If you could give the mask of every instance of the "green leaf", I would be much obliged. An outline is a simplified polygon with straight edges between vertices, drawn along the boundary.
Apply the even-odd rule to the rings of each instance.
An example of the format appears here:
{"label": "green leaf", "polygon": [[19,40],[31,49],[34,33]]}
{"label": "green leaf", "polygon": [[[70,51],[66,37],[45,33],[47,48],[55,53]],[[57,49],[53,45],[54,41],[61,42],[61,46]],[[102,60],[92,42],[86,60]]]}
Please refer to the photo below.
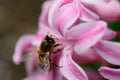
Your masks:
{"label": "green leaf", "polygon": [[120,31],[120,22],[115,22],[113,23],[108,23],[108,27],[111,29],[116,31]]}
{"label": "green leaf", "polygon": [[93,62],[95,63],[92,63],[84,65],[80,65],[80,66],[85,68],[89,68],[93,70],[96,70],[101,66],[100,63],[99,63]]}

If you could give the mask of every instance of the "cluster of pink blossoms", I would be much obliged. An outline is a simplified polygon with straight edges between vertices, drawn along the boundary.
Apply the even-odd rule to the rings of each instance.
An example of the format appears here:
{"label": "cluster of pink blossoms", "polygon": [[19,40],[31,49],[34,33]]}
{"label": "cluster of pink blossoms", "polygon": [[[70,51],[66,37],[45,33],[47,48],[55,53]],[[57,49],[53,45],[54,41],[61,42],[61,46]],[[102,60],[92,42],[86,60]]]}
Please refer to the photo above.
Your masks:
{"label": "cluster of pink blossoms", "polygon": [[[31,49],[37,49],[41,42],[48,33],[56,37],[58,42],[56,43],[61,43],[63,47],[61,51],[56,54],[53,54],[52,59],[57,64],[63,67],[60,68],[52,67],[52,69],[46,75],[42,73],[37,61],[37,53],[32,54],[33,52],[34,51],[29,51],[25,60],[26,64],[26,68],[27,76],[24,80],[103,80],[104,76],[104,78],[111,80],[119,80],[120,78],[120,47],[120,43],[118,42],[113,42],[112,39],[114,39],[117,35],[118,37],[118,33],[108,28],[107,22],[111,22],[120,21],[120,3],[116,0],[47,0],[42,7],[42,12],[39,19],[39,27],[37,33],[38,34],[29,35],[25,35],[20,38],[17,43],[15,48],[15,52],[13,56],[13,60],[15,64],[20,64],[21,61],[23,57],[25,51],[27,51]],[[99,70],[98,69],[99,74],[98,75],[91,70],[80,66],[86,64],[93,62],[97,62],[101,64],[101,66]],[[101,77],[100,74],[103,76]]]}

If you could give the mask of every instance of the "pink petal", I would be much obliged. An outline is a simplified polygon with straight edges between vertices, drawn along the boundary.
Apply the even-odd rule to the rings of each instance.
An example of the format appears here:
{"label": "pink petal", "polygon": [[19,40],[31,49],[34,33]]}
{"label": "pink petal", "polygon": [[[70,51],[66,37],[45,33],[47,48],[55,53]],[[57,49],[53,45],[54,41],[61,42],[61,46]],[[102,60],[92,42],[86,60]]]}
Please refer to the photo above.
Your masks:
{"label": "pink petal", "polygon": [[90,4],[99,5],[105,4],[111,0],[81,0],[81,2]]}
{"label": "pink petal", "polygon": [[118,32],[113,31],[108,28],[107,29],[103,38],[103,39],[107,40],[111,40],[116,37],[117,33]]}
{"label": "pink petal", "polygon": [[42,74],[41,71],[39,71],[35,72],[33,75],[26,77],[28,78],[22,79],[25,80],[54,80],[53,77],[53,71],[51,71],[46,75]]}
{"label": "pink petal", "polygon": [[107,41],[103,40],[102,40],[94,47],[97,52],[103,59],[112,64],[116,65],[120,65],[120,43]]}
{"label": "pink petal", "polygon": [[84,5],[85,6],[89,9],[93,11],[94,12],[95,12],[103,19],[110,22],[115,21],[116,21],[120,20],[120,2],[119,4],[118,0],[81,0],[81,1]]}
{"label": "pink petal", "polygon": [[105,32],[106,28],[106,23],[101,21],[96,21],[94,22],[89,22],[80,24],[74,27],[67,32],[65,36],[66,39],[71,39],[76,40],[74,48],[75,52],[79,54],[79,53],[83,53],[88,49],[98,42],[103,36]]}
{"label": "pink petal", "polygon": [[99,18],[99,16],[85,7],[80,3],[81,10],[80,11],[80,20],[87,21],[92,21],[100,19]]}
{"label": "pink petal", "polygon": [[73,27],[68,29],[65,33],[64,38],[68,40],[74,39],[73,40],[79,39],[79,37],[80,37],[86,33],[91,32],[93,31],[91,30],[94,30],[99,29],[97,30],[101,29],[100,30],[102,29],[103,33],[106,29],[106,25],[108,24],[102,21],[94,21],[90,22],[84,22],[77,25]]}
{"label": "pink petal", "polygon": [[13,55],[13,60],[15,64],[19,64],[21,62],[22,58],[23,52],[32,47],[35,47],[33,46],[32,46],[32,42],[35,38],[35,36],[33,35],[25,35],[21,37],[17,42],[16,46],[15,47],[15,51]]}
{"label": "pink petal", "polygon": [[68,4],[64,6],[63,6],[59,9],[58,10],[54,15],[53,23],[54,25],[58,30],[59,32],[60,30],[61,34],[65,34],[63,33],[61,33],[67,30],[72,24],[73,26],[73,24],[77,19],[79,16],[79,11],[78,4]]}
{"label": "pink petal", "polygon": [[62,3],[62,0],[52,0],[54,1],[49,11],[48,16],[48,22],[51,28],[52,26],[53,28],[53,21],[52,20],[55,12],[59,7]]}
{"label": "pink petal", "polygon": [[[77,62],[79,64],[86,64],[100,60],[99,59],[99,57],[96,53],[94,49],[90,49],[85,52],[86,53],[79,54],[73,53],[72,55],[74,56],[72,56],[76,63]],[[86,57],[86,55],[87,55],[87,56]]]}
{"label": "pink petal", "polygon": [[54,77],[53,75],[54,80],[67,80],[61,73],[59,68],[54,68]]}
{"label": "pink petal", "polygon": [[63,6],[70,3],[74,1],[75,0],[60,0],[62,1],[61,6]]}
{"label": "pink petal", "polygon": [[120,80],[120,69],[115,69],[107,67],[101,67],[99,70],[100,74],[104,77],[109,80]]}
{"label": "pink petal", "polygon": [[51,6],[53,2],[54,1],[47,1],[43,4],[42,9],[42,11],[40,12],[42,12],[40,16],[38,24],[39,24],[39,28],[41,25],[41,23],[45,25],[48,25],[48,13]]}
{"label": "pink petal", "polygon": [[86,72],[89,78],[89,80],[105,80],[101,77],[103,76],[99,76],[101,75],[96,71],[91,69],[85,69]]}
{"label": "pink petal", "polygon": [[60,65],[63,67],[61,68],[60,69],[61,72],[65,77],[66,78],[69,80],[88,80],[87,76],[83,69],[75,63],[72,59],[71,52],[71,48],[65,48],[63,52],[63,54],[60,60]]}
{"label": "pink petal", "polygon": [[68,80],[63,76],[62,80]]}
{"label": "pink petal", "polygon": [[51,35],[55,37],[56,38],[62,38],[62,37],[58,31],[54,29],[51,29],[51,27],[49,27],[43,24],[42,23],[38,30],[37,34],[38,36],[42,36],[43,37],[47,35]]}
{"label": "pink petal", "polygon": [[[27,76],[30,76],[34,74],[34,70],[35,68],[38,64],[37,57],[38,56],[37,53],[32,53],[32,52],[28,54],[26,61],[26,68]],[[38,67],[39,67],[40,66],[38,66]]]}

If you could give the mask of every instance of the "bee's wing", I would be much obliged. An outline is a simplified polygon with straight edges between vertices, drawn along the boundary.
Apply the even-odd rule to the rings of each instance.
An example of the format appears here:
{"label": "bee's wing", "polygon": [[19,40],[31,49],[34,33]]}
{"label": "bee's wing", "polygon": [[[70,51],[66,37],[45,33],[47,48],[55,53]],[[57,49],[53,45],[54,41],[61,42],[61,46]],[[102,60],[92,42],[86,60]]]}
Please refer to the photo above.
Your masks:
{"label": "bee's wing", "polygon": [[38,56],[37,51],[37,50],[33,48],[28,50],[23,54],[22,60],[21,61],[23,62],[27,61],[28,58],[33,59],[34,59],[34,56],[37,60],[37,54]]}
{"label": "bee's wing", "polygon": [[49,62],[44,62],[41,66],[41,68],[45,71],[49,71],[50,69],[50,62],[48,63]]}
{"label": "bee's wing", "polygon": [[50,58],[48,53],[46,53],[45,57],[43,58],[43,62],[44,63],[40,64],[40,66],[42,70],[45,74],[49,72],[51,67],[51,65]]}

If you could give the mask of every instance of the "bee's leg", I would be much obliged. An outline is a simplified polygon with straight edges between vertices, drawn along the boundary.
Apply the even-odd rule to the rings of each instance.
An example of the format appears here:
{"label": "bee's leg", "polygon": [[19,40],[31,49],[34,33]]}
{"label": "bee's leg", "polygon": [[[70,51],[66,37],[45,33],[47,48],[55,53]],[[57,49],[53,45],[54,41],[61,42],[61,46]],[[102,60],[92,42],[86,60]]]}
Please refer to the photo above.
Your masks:
{"label": "bee's leg", "polygon": [[53,52],[53,53],[57,53],[63,49],[58,49],[58,50]]}
{"label": "bee's leg", "polygon": [[63,44],[56,44],[52,47],[55,47],[54,51],[53,52],[53,53],[57,53],[63,49],[62,46],[59,46]]}
{"label": "bee's leg", "polygon": [[53,47],[59,46],[61,44],[55,44]]}
{"label": "bee's leg", "polygon": [[59,68],[63,67],[61,66],[59,66],[56,64],[50,59],[50,63],[54,66],[58,67]]}

